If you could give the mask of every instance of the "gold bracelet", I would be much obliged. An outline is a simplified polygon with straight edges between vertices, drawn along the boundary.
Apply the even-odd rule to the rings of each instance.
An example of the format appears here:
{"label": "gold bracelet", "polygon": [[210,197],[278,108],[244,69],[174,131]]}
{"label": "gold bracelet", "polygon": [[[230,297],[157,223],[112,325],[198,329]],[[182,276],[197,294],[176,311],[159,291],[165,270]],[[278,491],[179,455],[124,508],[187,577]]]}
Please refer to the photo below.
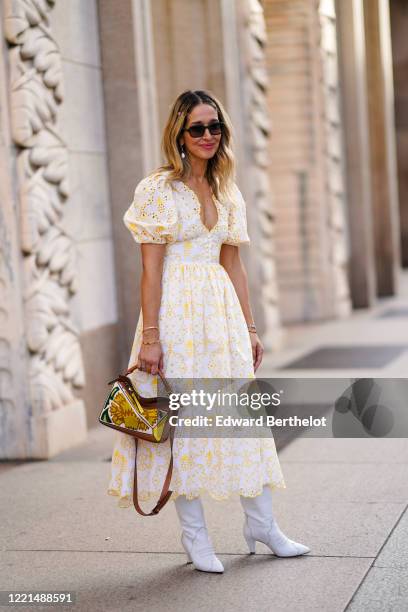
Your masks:
{"label": "gold bracelet", "polygon": [[145,328],[143,328],[143,332],[149,329],[160,329],[156,326],[149,326]]}
{"label": "gold bracelet", "polygon": [[160,343],[160,340],[154,340],[156,341],[152,341],[148,342],[144,341],[141,343],[144,345],[148,345],[158,343]]}
{"label": "gold bracelet", "polygon": [[255,333],[256,334],[257,333],[256,329],[254,330],[248,330],[250,334],[251,333]]}

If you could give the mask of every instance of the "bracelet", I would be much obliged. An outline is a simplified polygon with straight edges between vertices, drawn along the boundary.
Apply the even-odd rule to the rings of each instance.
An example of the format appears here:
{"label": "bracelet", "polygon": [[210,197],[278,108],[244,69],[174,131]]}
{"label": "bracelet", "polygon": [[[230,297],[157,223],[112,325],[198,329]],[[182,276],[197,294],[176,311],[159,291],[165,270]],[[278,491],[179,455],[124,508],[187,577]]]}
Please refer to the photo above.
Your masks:
{"label": "bracelet", "polygon": [[144,341],[141,343],[144,345],[148,345],[158,343],[160,343],[160,340],[154,340],[156,341],[152,341],[148,342]]}
{"label": "bracelet", "polygon": [[156,326],[149,326],[145,328],[143,328],[143,332],[149,329],[160,329]]}
{"label": "bracelet", "polygon": [[257,333],[256,329],[254,330],[249,330],[249,333],[255,333],[256,334]]}

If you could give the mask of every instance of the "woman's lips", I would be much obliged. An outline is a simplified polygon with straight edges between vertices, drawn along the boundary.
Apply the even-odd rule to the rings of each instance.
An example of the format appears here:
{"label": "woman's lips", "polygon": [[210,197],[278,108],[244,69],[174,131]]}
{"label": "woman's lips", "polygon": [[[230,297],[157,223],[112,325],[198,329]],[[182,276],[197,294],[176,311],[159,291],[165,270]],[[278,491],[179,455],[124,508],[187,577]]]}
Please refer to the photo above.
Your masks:
{"label": "woman's lips", "polygon": [[206,145],[199,145],[203,148],[206,149],[210,149],[214,148],[215,144],[214,142],[214,144]]}

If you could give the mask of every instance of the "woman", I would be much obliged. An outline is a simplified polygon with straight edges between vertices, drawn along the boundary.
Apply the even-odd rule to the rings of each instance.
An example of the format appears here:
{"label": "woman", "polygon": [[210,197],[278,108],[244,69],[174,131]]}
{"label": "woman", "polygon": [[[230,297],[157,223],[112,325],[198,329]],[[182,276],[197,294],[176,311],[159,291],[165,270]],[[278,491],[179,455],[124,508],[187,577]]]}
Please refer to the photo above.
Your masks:
{"label": "woman", "polygon": [[[247,278],[239,253],[239,244],[249,244],[244,200],[234,180],[234,159],[230,146],[232,129],[230,120],[221,103],[206,91],[182,92],[173,105],[164,132],[162,146],[168,163],[140,181],[136,188],[133,201],[124,216],[124,222],[142,249],[141,308],[129,364],[139,366],[132,375],[135,385],[143,395],[156,396],[158,368],[168,378],[254,378],[262,359],[263,347],[257,334],[249,302]],[[222,573],[224,569],[214,552],[206,527],[200,495],[204,490],[214,499],[225,499],[238,492],[245,516],[243,532],[251,553],[255,552],[255,541],[263,542],[278,556],[294,556],[307,553],[311,549],[287,538],[280,530],[272,514],[271,488],[286,488],[273,438],[176,438],[173,449],[174,463],[170,487],[182,529],[182,545],[197,570]],[[137,460],[139,500],[157,500],[166,474],[170,453],[169,443],[155,444],[140,440]],[[134,442],[132,437],[116,431],[109,494],[119,496],[119,505],[130,505],[133,491]]]}

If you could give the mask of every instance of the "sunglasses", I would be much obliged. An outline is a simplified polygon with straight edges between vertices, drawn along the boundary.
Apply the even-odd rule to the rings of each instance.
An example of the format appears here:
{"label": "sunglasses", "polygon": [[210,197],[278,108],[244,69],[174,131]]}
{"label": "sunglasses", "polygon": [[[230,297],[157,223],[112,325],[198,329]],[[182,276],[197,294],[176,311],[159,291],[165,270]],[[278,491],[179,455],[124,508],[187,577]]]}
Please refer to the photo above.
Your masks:
{"label": "sunglasses", "polygon": [[222,133],[222,127],[225,123],[218,121],[207,125],[201,124],[197,124],[192,126],[188,128],[184,128],[183,131],[188,131],[192,138],[198,138],[203,137],[207,128],[211,135],[218,135]]}

